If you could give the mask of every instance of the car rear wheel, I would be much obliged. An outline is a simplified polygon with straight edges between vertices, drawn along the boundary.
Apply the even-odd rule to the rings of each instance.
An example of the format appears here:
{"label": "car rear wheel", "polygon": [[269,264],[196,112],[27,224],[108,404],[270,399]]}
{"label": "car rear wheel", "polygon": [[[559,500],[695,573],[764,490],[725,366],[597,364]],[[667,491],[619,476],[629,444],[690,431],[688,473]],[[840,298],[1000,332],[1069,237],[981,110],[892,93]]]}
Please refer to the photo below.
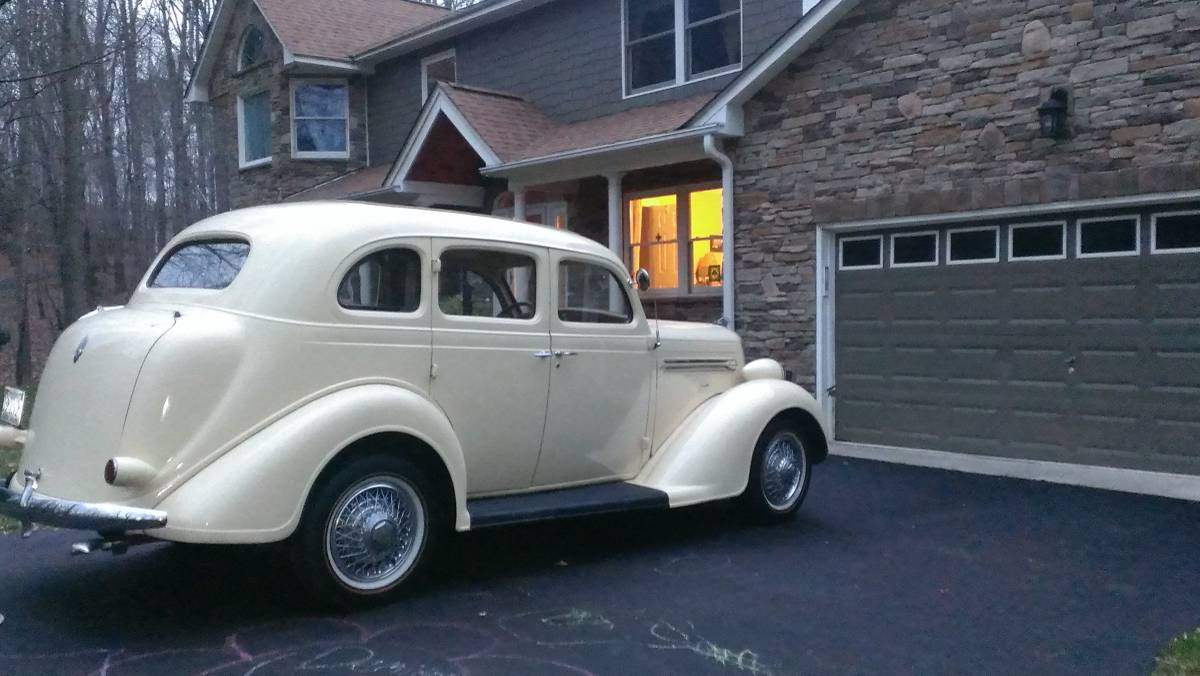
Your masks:
{"label": "car rear wheel", "polygon": [[747,488],[743,499],[754,515],[762,519],[772,521],[785,519],[795,514],[807,494],[811,476],[811,454],[806,445],[804,431],[786,421],[776,420],[767,426],[756,445]]}
{"label": "car rear wheel", "polygon": [[431,556],[442,525],[439,504],[431,490],[432,485],[420,468],[400,457],[380,453],[356,459],[334,470],[314,490],[295,538],[294,556],[301,579],[324,602],[343,607],[370,605],[392,599],[413,586]]}

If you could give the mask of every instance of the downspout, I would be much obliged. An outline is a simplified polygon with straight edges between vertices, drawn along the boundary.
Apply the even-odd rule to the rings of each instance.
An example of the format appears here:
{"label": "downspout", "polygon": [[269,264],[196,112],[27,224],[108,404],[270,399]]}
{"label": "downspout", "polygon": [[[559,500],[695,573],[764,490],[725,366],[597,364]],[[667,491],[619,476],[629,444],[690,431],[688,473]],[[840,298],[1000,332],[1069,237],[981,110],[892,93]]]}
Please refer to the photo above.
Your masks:
{"label": "downspout", "polygon": [[703,146],[706,154],[722,167],[722,232],[723,254],[722,291],[722,316],[720,323],[732,330],[736,330],[734,311],[735,305],[734,285],[735,273],[734,224],[734,165],[732,160],[718,145],[716,135],[708,134],[703,137]]}

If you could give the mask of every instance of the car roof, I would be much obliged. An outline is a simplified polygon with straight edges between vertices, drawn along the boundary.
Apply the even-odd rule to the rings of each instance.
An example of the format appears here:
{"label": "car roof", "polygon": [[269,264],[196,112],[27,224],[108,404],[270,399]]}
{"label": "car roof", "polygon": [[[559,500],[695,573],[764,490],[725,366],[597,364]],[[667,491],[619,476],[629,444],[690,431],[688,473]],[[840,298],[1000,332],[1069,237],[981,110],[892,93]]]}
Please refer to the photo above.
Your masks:
{"label": "car roof", "polygon": [[620,263],[607,248],[586,237],[548,227],[493,217],[451,211],[342,201],[288,203],[235,210],[205,219],[183,231],[176,241],[218,236],[242,235],[253,242],[270,242],[274,244],[299,240],[321,248],[352,249],[363,243],[387,237],[432,237],[494,241],[556,249],[591,255]]}

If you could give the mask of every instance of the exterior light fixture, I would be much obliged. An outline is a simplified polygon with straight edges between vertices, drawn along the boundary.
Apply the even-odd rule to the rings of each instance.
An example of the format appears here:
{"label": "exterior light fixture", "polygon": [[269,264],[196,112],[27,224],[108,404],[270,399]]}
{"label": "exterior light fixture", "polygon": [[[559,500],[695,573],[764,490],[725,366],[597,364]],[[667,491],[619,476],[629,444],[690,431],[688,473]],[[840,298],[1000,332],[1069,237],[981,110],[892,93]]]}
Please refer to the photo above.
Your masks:
{"label": "exterior light fixture", "polygon": [[1051,90],[1050,97],[1038,107],[1040,134],[1042,138],[1059,139],[1069,138],[1071,134],[1069,114],[1070,114],[1070,95],[1067,89],[1061,87],[1057,87]]}

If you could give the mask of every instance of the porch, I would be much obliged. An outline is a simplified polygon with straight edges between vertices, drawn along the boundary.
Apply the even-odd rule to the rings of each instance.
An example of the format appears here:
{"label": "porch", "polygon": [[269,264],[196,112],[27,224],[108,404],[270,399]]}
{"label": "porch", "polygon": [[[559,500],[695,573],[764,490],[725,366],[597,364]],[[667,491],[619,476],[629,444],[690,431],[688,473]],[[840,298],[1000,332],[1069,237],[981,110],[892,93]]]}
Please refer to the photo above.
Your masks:
{"label": "porch", "polygon": [[502,93],[442,83],[430,98],[396,162],[385,173],[380,166],[296,195],[289,199],[344,198],[481,213],[571,231],[603,244],[620,257],[631,272],[643,267],[651,274],[652,286],[642,297],[662,318],[727,323],[732,314],[732,289],[725,283],[732,275],[732,181],[732,164],[721,150],[723,130],[714,126],[681,130],[708,101],[707,97],[646,107],[578,123],[554,124],[527,101]]}

